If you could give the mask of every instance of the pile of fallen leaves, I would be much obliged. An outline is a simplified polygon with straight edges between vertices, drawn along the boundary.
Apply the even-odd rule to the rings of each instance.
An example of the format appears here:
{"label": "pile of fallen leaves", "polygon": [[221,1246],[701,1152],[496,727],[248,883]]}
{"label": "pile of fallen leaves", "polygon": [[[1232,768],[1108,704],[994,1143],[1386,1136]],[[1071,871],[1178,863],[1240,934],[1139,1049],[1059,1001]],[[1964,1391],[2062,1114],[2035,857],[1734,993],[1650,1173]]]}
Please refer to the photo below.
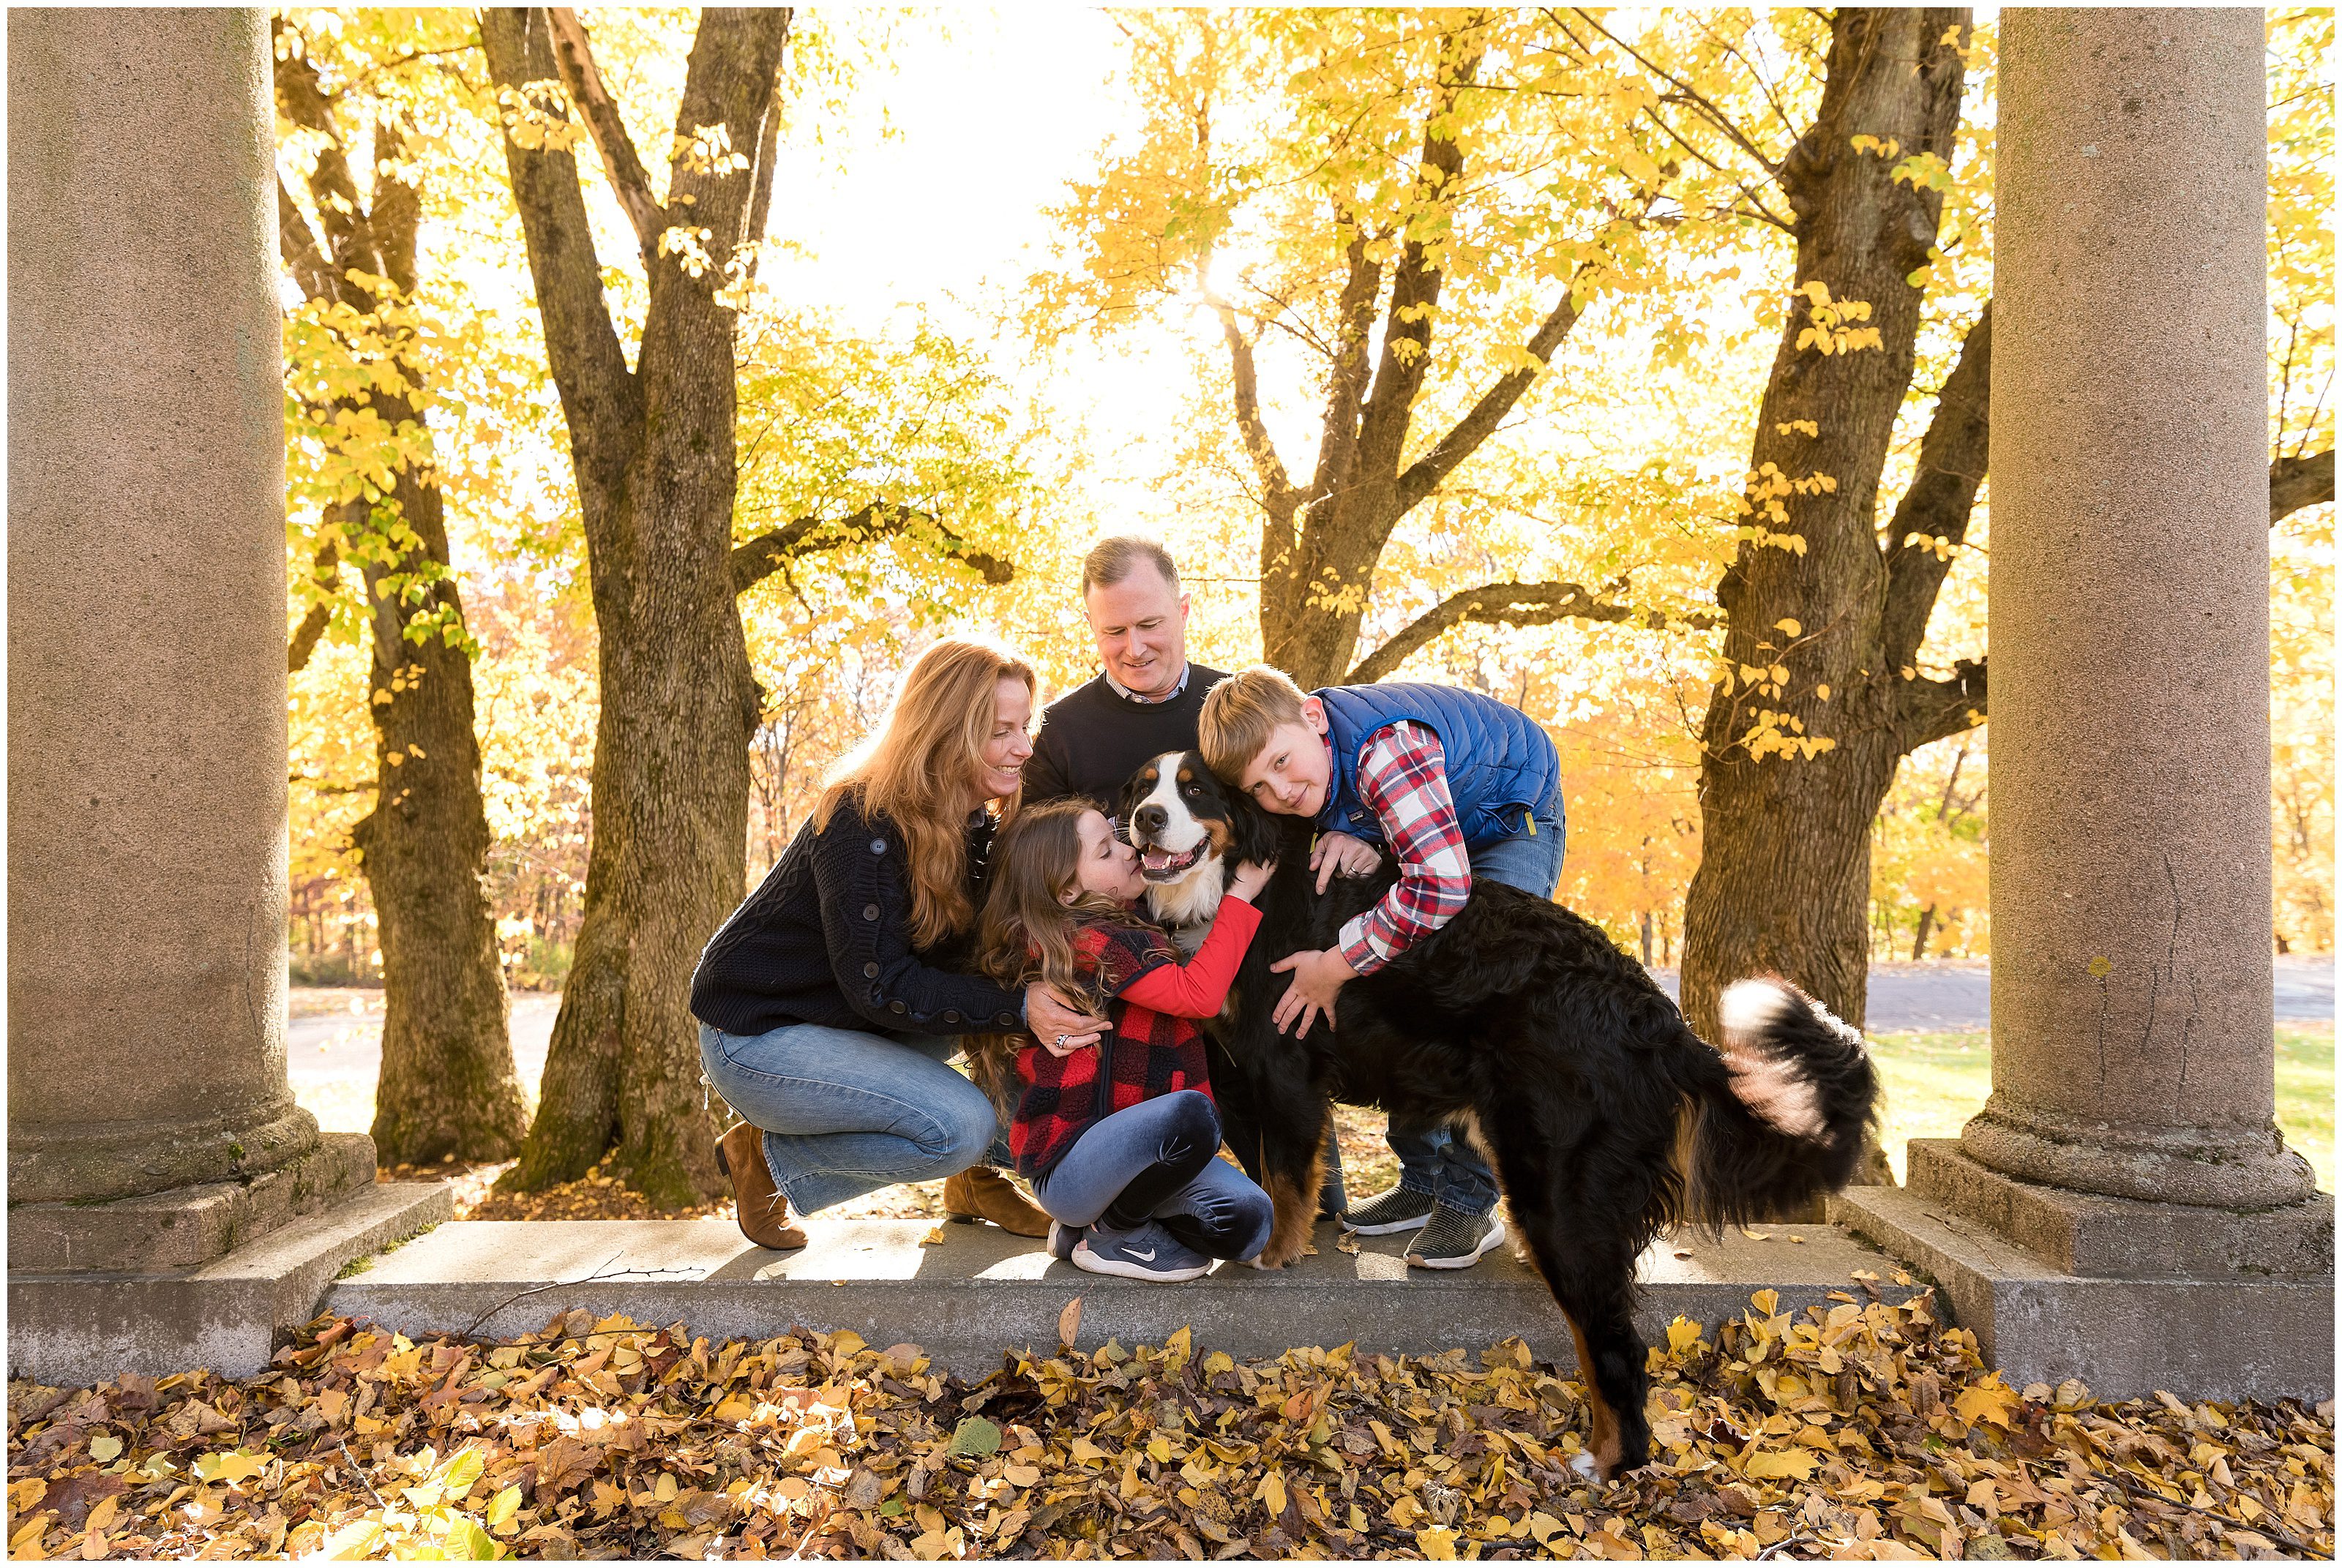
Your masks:
{"label": "pile of fallen leaves", "polygon": [[2079,1383],[2012,1390],[1980,1366],[1971,1336],[1939,1324],[1925,1294],[1899,1306],[1844,1295],[1798,1319],[1763,1292],[1711,1342],[1682,1320],[1653,1353],[1655,1463],[1606,1488],[1586,1475],[1583,1391],[1518,1344],[1415,1359],[1308,1348],[1251,1363],[1193,1349],[1184,1330],[1164,1346],[1015,1355],[974,1385],[936,1369],[916,1345],[873,1348],[850,1333],[726,1343],[571,1311],[529,1339],[499,1345],[405,1338],[345,1320],[320,1320],[261,1377],[236,1383],[200,1372],[75,1392],[10,1387],[8,1543],[16,1557],[110,1555],[1036,1557],[1947,1556],[2032,1558],[2330,1554],[2335,1505],[2332,1405],[2096,1403]]}

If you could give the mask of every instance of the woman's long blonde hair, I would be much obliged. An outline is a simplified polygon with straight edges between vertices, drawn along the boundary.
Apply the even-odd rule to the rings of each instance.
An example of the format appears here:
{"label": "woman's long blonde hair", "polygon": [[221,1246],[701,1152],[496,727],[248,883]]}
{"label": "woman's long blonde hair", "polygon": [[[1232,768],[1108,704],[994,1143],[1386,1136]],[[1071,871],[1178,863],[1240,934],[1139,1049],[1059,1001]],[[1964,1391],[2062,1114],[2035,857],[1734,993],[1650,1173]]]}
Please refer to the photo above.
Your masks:
{"label": "woman's long blonde hair", "polygon": [[[967,929],[976,914],[968,895],[965,813],[971,793],[982,798],[982,752],[997,720],[997,683],[1016,677],[1032,693],[1037,684],[1031,664],[996,642],[976,638],[946,638],[932,644],[913,663],[880,730],[834,769],[814,810],[816,831],[826,830],[838,804],[852,793],[865,813],[885,813],[900,833],[912,902],[910,937],[914,947],[926,948]],[[1003,809],[1013,812],[1017,796],[1010,796]]]}

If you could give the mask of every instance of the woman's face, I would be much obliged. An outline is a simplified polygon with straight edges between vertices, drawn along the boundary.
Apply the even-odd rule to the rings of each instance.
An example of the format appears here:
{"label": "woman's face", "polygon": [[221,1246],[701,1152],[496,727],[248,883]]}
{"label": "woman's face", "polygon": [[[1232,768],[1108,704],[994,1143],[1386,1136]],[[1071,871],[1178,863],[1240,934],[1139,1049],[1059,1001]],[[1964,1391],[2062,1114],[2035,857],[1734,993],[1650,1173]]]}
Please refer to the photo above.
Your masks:
{"label": "woman's face", "polygon": [[1034,752],[1028,733],[1032,714],[1032,694],[1021,678],[1006,674],[996,683],[992,732],[980,751],[980,787],[985,799],[1001,798],[1013,794],[1021,784],[1021,769]]}
{"label": "woman's face", "polygon": [[1086,811],[1077,820],[1076,830],[1082,844],[1076,869],[1076,888],[1068,888],[1061,897],[1070,904],[1083,891],[1132,904],[1144,894],[1146,884],[1136,852],[1114,837],[1106,817],[1096,811]]}

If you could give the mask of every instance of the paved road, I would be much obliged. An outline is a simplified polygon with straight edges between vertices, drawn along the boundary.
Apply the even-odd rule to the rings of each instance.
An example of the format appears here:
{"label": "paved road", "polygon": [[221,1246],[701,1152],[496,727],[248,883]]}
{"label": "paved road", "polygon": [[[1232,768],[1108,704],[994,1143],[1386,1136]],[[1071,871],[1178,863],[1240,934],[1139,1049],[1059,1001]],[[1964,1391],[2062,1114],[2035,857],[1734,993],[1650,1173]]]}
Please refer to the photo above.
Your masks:
{"label": "paved road", "polygon": [[[1872,1032],[1981,1030],[1990,1026],[1988,960],[1876,964],[1870,972],[1867,1026]],[[2336,1016],[2336,963],[2331,956],[2286,955],[2276,958],[2276,1017],[2280,1021],[2332,1021]],[[1652,972],[1672,996],[1676,994],[1678,974],[1671,967]]]}
{"label": "paved road", "polygon": [[[1989,961],[1956,961],[1881,964],[1871,970],[1867,1027],[1873,1031],[1971,1031],[1989,1024]],[[294,1083],[373,1076],[379,1069],[380,991],[302,989],[293,992],[295,1014],[288,1024],[288,1064]],[[2287,955],[2276,959],[2276,1013],[2280,1021],[2332,1021],[2336,1015],[2336,966],[2331,957]],[[554,994],[519,993],[512,997],[511,1029],[521,1081],[533,1085],[539,1080],[559,999]],[[1671,968],[1653,971],[1670,994],[1676,993],[1677,971]]]}

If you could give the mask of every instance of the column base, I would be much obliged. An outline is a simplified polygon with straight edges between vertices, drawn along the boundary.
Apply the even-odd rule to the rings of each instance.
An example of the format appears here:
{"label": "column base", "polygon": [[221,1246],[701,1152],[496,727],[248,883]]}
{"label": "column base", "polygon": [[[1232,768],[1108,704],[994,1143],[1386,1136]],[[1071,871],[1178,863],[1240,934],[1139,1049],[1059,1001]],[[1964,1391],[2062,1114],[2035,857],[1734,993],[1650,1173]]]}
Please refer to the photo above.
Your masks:
{"label": "column base", "polygon": [[234,1379],[255,1375],[268,1365],[278,1345],[315,1315],[324,1294],[343,1267],[453,1216],[452,1196],[445,1183],[368,1183],[329,1208],[291,1221],[201,1268],[176,1273],[11,1273],[8,1283],[8,1373],[57,1386],[92,1386],[128,1373],[160,1375],[201,1366]]}
{"label": "column base", "polygon": [[246,1182],[214,1182],[99,1203],[25,1203],[8,1210],[8,1266],[10,1273],[150,1272],[197,1268],[303,1214],[317,1211],[375,1183],[375,1153],[371,1138],[362,1134],[322,1134],[314,1148]]}
{"label": "column base", "polygon": [[1831,1218],[1938,1283],[1955,1322],[1976,1333],[1984,1354],[2013,1385],[2078,1378],[2103,1398],[2144,1397],[2162,1389],[2191,1398],[2331,1398],[2335,1386],[2332,1195],[2265,1211],[2230,1211],[2106,1197],[2017,1181],[1974,1161],[1956,1140],[1914,1140],[1907,1188],[1855,1188],[1831,1202]]}
{"label": "column base", "polygon": [[2273,1123],[2259,1129],[2148,1128],[2104,1124],[2078,1124],[2047,1116],[1995,1093],[1962,1132],[1961,1144],[1977,1162],[2023,1181],[2157,1203],[2199,1205],[2217,1210],[2267,1207],[2306,1201],[2317,1192],[2315,1174],[2298,1154],[2286,1148]]}

